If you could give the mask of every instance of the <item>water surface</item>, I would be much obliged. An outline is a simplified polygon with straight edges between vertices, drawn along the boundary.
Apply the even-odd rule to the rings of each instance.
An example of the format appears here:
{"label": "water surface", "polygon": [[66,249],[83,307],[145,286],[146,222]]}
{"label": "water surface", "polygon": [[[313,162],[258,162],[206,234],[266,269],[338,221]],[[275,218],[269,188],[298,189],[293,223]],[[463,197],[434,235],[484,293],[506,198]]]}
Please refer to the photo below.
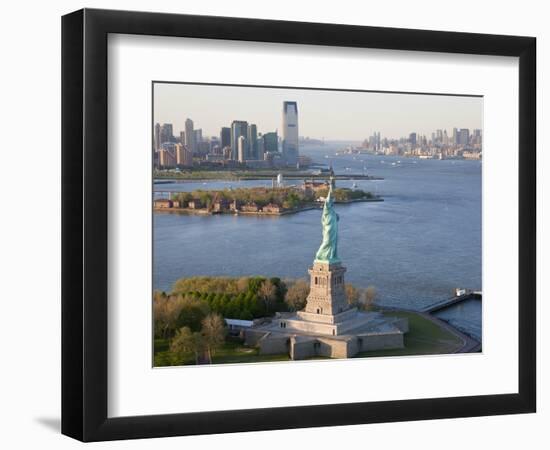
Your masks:
{"label": "water surface", "polygon": [[[455,286],[481,290],[481,165],[480,161],[430,160],[361,155],[353,156],[334,156],[340,145],[326,145],[322,147],[306,147],[300,150],[320,163],[332,163],[336,174],[367,173],[386,178],[382,180],[356,180],[357,187],[384,196],[385,202],[336,205],[340,218],[339,241],[339,255],[347,269],[346,280],[358,286],[376,286],[379,304],[418,309],[452,296]],[[321,240],[321,210],[312,210],[293,215],[274,217],[237,216],[227,215],[204,216],[160,213],[154,215],[154,263],[153,284],[155,289],[168,290],[178,278],[196,275],[263,275],[285,277],[305,277]],[[271,185],[271,180],[247,181],[183,182],[154,185],[157,191],[185,191],[231,187]],[[472,312],[467,304],[462,309],[468,312],[469,320],[481,324],[481,312]],[[339,181],[336,185],[351,187],[354,181]],[[287,184],[300,183],[290,179]]]}

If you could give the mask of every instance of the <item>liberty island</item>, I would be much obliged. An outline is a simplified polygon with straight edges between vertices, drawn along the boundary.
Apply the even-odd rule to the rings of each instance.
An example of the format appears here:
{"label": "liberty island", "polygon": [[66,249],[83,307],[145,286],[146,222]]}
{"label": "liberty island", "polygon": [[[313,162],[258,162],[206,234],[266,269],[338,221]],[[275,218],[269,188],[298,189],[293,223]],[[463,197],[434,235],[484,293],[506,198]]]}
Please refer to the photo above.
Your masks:
{"label": "liberty island", "polygon": [[296,360],[314,357],[349,358],[360,352],[378,350],[398,349],[404,347],[404,335],[408,330],[408,319],[389,317],[378,312],[363,312],[348,304],[345,293],[344,275],[347,270],[338,256],[338,215],[335,211],[333,198],[334,178],[331,177],[329,192],[325,201],[322,214],[322,242],[315,256],[313,266],[309,269],[310,281],[310,290],[304,310],[293,313],[278,313],[275,319],[268,323],[256,326],[246,330],[245,341],[247,345],[257,347],[260,355],[279,354],[288,352],[291,359]]}

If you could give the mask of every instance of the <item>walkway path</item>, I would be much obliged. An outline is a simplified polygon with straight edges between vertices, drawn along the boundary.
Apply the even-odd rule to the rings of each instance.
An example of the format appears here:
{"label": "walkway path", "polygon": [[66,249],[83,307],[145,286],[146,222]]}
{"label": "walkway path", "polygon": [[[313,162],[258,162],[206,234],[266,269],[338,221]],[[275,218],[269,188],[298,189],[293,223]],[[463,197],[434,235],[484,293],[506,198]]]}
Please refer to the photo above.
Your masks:
{"label": "walkway path", "polygon": [[428,313],[422,312],[415,312],[419,315],[426,319],[431,321],[438,326],[448,331],[458,337],[463,342],[463,346],[454,351],[454,353],[468,353],[477,352],[481,350],[481,343],[453,327],[446,322],[435,317]]}

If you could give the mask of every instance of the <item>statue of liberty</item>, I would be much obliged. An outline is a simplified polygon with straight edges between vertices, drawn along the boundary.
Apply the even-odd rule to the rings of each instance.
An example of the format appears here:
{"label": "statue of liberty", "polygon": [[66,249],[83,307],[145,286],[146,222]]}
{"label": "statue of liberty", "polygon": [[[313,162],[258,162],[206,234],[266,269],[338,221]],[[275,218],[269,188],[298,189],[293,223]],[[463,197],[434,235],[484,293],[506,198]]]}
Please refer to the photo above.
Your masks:
{"label": "statue of liberty", "polygon": [[327,262],[330,264],[340,263],[337,252],[338,228],[338,223],[339,217],[334,208],[333,190],[334,186],[334,177],[331,175],[328,194],[324,204],[322,216],[323,239],[315,257],[315,262]]}

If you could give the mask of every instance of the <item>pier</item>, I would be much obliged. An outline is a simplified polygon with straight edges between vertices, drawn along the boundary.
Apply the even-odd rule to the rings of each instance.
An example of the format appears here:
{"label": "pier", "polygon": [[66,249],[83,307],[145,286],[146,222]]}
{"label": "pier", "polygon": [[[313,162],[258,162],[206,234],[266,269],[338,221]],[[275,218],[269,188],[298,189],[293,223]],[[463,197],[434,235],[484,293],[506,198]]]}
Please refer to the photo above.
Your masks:
{"label": "pier", "polygon": [[428,313],[430,314],[435,312],[441,310],[469,299],[475,299],[482,300],[482,295],[481,291],[473,291],[471,292],[467,292],[461,295],[455,296],[441,301],[428,306],[421,311],[424,313]]}

